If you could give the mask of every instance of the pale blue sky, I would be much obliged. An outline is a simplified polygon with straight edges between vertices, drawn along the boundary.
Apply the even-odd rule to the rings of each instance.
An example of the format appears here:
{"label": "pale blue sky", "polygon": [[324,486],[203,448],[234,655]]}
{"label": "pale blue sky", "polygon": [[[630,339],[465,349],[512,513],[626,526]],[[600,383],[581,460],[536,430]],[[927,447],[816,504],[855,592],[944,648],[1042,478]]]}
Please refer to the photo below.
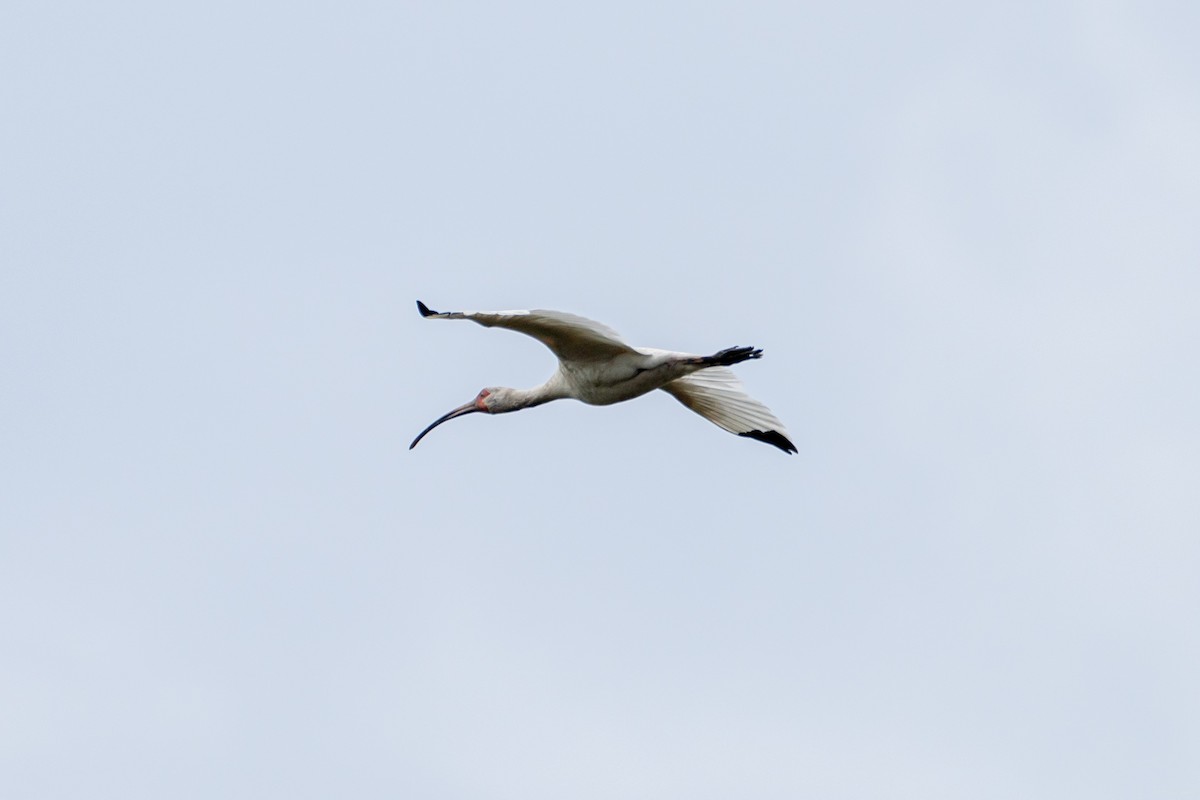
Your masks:
{"label": "pale blue sky", "polygon": [[[9,0],[0,11],[0,642],[0,795],[16,798],[864,798],[1177,798],[1200,794],[1200,498],[1200,379],[1196,364],[1200,286],[1200,13],[1187,3],[773,4],[35,3]],[[419,319],[415,298],[438,308],[556,308],[598,318],[640,345],[704,352],[753,343],[767,356],[737,368],[748,387],[789,425],[798,456],[728,435],[660,394],[606,409],[564,402],[505,417],[456,420],[407,452],[412,435],[486,385],[534,386],[554,364],[538,343],[504,331]]]}

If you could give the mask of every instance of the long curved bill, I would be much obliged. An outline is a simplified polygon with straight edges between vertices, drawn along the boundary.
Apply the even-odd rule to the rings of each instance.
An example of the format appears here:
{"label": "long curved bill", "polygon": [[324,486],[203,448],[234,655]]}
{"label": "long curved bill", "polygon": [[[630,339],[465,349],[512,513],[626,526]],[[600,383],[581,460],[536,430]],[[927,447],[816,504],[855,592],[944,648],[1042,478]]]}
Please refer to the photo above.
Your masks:
{"label": "long curved bill", "polygon": [[477,406],[475,401],[473,400],[440,417],[423,430],[411,443],[409,449],[413,449],[423,437],[440,424],[460,416],[475,412],[482,410]]}

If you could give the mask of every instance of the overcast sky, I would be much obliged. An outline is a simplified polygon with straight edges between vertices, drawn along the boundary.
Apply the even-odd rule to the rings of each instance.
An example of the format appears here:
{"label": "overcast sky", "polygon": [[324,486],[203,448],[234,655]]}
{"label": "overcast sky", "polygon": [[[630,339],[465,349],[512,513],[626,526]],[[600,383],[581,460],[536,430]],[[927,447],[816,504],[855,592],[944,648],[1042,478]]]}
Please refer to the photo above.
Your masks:
{"label": "overcast sky", "polygon": [[[7,3],[0,14],[0,793],[9,798],[799,798],[1117,798],[1200,796],[1200,369],[1200,6],[1183,2],[863,3]],[[736,367],[748,389],[787,422],[798,456],[725,433],[661,393],[605,409],[565,401],[517,414],[454,420],[408,451],[417,431],[485,386],[540,384],[555,362],[537,342],[505,331],[419,318],[416,298],[440,309],[555,308],[597,318],[639,345],[706,353],[741,343],[765,348],[766,358]]]}

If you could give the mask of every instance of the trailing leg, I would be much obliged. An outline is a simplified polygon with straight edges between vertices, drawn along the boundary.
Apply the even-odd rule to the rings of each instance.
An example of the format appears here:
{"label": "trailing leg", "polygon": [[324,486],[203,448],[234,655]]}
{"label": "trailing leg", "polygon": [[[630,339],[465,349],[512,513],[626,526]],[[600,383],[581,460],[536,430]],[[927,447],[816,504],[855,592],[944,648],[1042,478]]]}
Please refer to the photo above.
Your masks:
{"label": "trailing leg", "polygon": [[764,352],[760,349],[748,346],[739,346],[725,349],[711,356],[700,358],[702,367],[725,366],[731,366],[749,360],[761,358]]}

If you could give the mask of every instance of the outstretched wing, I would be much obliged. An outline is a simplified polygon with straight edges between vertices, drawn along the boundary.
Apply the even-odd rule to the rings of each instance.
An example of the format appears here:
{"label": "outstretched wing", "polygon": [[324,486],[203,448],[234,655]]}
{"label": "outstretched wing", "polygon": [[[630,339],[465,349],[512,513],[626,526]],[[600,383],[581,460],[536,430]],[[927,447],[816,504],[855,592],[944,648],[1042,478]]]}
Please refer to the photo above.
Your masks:
{"label": "outstretched wing", "polygon": [[435,312],[417,300],[418,309],[423,317],[450,319],[468,319],[487,327],[501,327],[526,334],[545,344],[559,359],[571,361],[591,361],[608,359],[621,354],[637,354],[636,350],[626,343],[618,333],[600,323],[568,313],[546,310],[524,310],[489,312]]}
{"label": "outstretched wing", "polygon": [[723,367],[711,367],[673,381],[660,388],[672,395],[684,405],[727,431],[768,443],[790,454],[798,451],[791,441],[781,421],[764,405],[746,394],[741,382],[731,370]]}

